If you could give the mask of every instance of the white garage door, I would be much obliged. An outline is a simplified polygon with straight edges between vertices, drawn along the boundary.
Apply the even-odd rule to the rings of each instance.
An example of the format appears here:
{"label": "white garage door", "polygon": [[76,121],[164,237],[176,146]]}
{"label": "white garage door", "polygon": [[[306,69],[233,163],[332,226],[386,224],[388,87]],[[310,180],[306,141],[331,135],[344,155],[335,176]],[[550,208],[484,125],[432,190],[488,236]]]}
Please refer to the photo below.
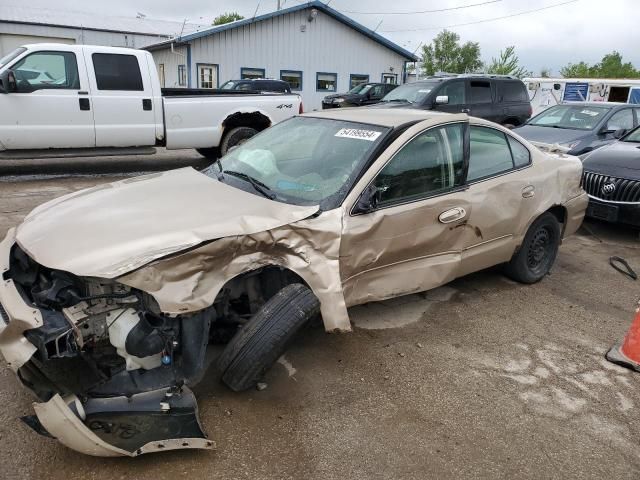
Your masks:
{"label": "white garage door", "polygon": [[54,37],[32,36],[12,34],[0,34],[0,57],[4,56],[20,46],[35,43],[53,43],[76,44],[75,39]]}

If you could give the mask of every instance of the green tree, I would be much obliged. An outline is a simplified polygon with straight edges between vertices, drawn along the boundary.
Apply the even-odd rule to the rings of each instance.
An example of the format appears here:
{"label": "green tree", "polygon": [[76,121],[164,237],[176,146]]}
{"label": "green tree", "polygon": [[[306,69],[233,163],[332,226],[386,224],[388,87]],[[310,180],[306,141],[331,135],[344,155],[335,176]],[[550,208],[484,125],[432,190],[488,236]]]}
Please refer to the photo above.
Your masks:
{"label": "green tree", "polygon": [[225,13],[218,15],[214,20],[212,24],[214,26],[226,24],[235,21],[244,19],[243,16],[236,12],[225,12]]}
{"label": "green tree", "polygon": [[575,78],[579,77],[586,78],[640,78],[640,71],[635,68],[631,62],[623,63],[622,55],[618,51],[613,51],[603,57],[600,62],[593,65],[590,65],[583,61],[576,64],[569,64],[560,70],[563,77],[568,78]]}
{"label": "green tree", "polygon": [[540,77],[543,78],[550,78],[552,75],[551,69],[550,69],[547,67],[542,67],[540,71]]}
{"label": "green tree", "polygon": [[443,30],[435,38],[431,44],[423,46],[422,51],[424,73],[427,75],[433,75],[437,72],[464,73],[468,73],[480,70],[483,64],[480,58],[480,47],[478,42],[467,42],[461,45],[460,43],[460,36],[454,32]]}
{"label": "green tree", "polygon": [[531,72],[527,70],[519,64],[519,58],[515,52],[515,46],[509,46],[500,52],[499,58],[493,58],[487,70],[487,73],[499,75],[512,75],[521,78],[526,77],[531,75]]}

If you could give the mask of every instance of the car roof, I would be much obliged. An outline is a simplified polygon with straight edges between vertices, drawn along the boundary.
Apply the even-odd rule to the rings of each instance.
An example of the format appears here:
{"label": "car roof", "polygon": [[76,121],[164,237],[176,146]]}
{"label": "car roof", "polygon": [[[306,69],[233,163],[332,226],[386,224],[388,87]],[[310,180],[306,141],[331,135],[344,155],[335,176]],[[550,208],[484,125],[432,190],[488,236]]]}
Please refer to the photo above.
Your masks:
{"label": "car roof", "polygon": [[438,117],[445,121],[447,116],[452,115],[444,112],[406,108],[344,108],[310,112],[302,115],[306,117],[324,118],[328,119],[371,124],[387,127],[395,127],[403,125],[407,123],[426,120]]}

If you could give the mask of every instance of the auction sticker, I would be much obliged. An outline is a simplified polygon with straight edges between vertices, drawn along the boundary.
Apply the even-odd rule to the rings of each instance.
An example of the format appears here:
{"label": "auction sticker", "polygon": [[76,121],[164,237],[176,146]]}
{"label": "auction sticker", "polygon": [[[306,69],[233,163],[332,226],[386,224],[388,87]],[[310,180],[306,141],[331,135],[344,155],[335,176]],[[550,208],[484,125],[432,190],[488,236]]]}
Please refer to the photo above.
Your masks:
{"label": "auction sticker", "polygon": [[370,130],[360,129],[343,128],[337,132],[334,136],[336,137],[356,139],[371,141],[375,141],[381,134],[382,132]]}

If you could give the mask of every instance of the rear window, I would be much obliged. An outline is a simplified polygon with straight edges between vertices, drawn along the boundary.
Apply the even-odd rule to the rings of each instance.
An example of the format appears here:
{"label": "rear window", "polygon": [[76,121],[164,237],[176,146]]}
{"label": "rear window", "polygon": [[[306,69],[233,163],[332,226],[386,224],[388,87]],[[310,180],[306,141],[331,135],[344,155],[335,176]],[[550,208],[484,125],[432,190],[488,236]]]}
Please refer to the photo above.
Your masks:
{"label": "rear window", "polygon": [[487,81],[471,81],[470,84],[471,99],[471,103],[476,104],[488,103],[492,103],[492,98],[491,83]]}
{"label": "rear window", "polygon": [[144,91],[140,68],[136,56],[131,55],[94,53],[92,57],[98,90],[137,91]]}
{"label": "rear window", "polygon": [[499,82],[500,95],[502,102],[529,102],[528,94],[525,87],[523,83],[519,82]]}

